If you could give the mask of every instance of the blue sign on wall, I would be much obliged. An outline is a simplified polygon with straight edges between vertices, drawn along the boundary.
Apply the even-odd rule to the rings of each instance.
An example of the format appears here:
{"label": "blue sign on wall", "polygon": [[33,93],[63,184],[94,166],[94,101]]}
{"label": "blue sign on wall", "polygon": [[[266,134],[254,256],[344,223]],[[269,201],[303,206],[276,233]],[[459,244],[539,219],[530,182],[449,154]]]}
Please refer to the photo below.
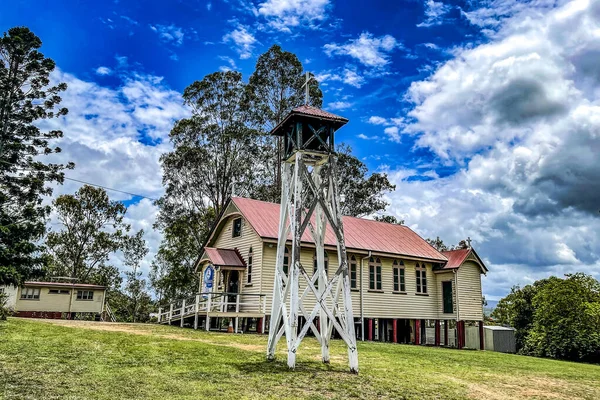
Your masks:
{"label": "blue sign on wall", "polygon": [[213,287],[214,272],[214,268],[210,265],[205,269],[203,277],[203,298],[208,298],[208,295],[205,293],[211,292]]}

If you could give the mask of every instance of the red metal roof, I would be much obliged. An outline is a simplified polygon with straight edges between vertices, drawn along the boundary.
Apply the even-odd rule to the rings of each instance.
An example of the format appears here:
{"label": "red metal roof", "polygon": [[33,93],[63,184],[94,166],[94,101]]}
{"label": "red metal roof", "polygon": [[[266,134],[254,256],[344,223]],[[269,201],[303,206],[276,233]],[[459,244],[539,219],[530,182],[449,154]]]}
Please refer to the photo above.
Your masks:
{"label": "red metal roof", "polygon": [[343,122],[348,122],[348,119],[344,117],[325,111],[316,107],[311,106],[307,105],[302,105],[292,110],[292,113],[308,115],[330,120],[338,121]]}
{"label": "red metal roof", "polygon": [[477,253],[473,248],[469,248],[465,249],[460,249],[445,251],[441,253],[448,258],[448,262],[440,269],[455,269],[460,267],[466,259],[471,253],[474,255],[478,262],[483,273],[487,273],[488,269],[485,265],[482,260]]}
{"label": "red metal roof", "polygon": [[[343,221],[346,246],[350,249],[369,250],[376,252],[395,254],[433,260],[442,262],[446,262],[446,257],[436,250],[417,234],[406,226],[386,223],[367,219],[344,216]],[[246,198],[234,197],[232,201],[260,236],[264,238],[277,239],[278,233],[280,205]],[[327,223],[325,245],[336,246],[335,235],[331,227]],[[303,234],[302,241],[308,243],[314,243],[308,229]]]}
{"label": "red metal roof", "polygon": [[468,247],[467,249],[458,249],[454,250],[444,251],[442,253],[449,261],[444,265],[442,269],[455,269],[460,267],[471,251]]}
{"label": "red metal roof", "polygon": [[205,247],[204,249],[207,255],[213,264],[213,265],[218,266],[245,267],[246,265],[244,261],[236,250]]}
{"label": "red metal roof", "polygon": [[89,284],[70,283],[60,282],[44,282],[28,281],[24,283],[24,286],[30,286],[53,287],[77,288],[79,288],[103,290],[107,287],[104,286]]}
{"label": "red metal roof", "polygon": [[282,133],[277,133],[281,127],[285,125],[290,118],[297,115],[302,115],[337,122],[338,124],[337,128],[341,127],[348,122],[348,119],[312,106],[307,105],[303,105],[293,109],[271,132],[271,134],[280,134]]}

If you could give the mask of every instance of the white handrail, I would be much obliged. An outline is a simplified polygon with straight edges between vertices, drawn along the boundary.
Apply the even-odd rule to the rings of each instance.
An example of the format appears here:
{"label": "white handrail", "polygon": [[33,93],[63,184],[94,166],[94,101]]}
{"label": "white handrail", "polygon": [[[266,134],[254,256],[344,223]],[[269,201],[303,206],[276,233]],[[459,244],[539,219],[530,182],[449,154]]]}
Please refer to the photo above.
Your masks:
{"label": "white handrail", "polygon": [[[220,312],[229,312],[230,307],[234,309],[236,313],[257,312],[262,314],[266,314],[266,295],[262,294],[234,293],[224,292],[218,293],[211,292],[207,293],[199,293],[194,296],[177,300],[169,304],[167,309],[159,308],[158,317],[158,322],[165,322],[177,317],[183,318],[187,316],[194,315],[200,313],[208,313],[217,310]],[[229,296],[236,296],[235,302],[229,300]]]}

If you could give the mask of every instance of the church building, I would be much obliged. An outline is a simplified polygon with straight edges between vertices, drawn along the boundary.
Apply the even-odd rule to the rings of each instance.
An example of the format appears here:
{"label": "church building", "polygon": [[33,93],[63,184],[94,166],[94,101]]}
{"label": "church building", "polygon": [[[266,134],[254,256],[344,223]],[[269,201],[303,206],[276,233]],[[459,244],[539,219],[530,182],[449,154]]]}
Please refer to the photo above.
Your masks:
{"label": "church building", "polygon": [[[477,348],[482,348],[483,312],[481,278],[488,270],[473,248],[439,252],[407,226],[353,217],[343,217],[344,232],[348,254],[350,281],[357,339],[364,340]],[[203,252],[196,265],[199,282],[199,295],[160,313],[161,322],[188,324],[206,329],[226,329],[264,333],[268,326],[273,292],[280,205],[246,198],[234,197],[229,202],[212,231]],[[311,275],[316,264],[314,246],[310,234],[302,236],[301,265]],[[325,237],[325,266],[338,265],[334,234],[328,228]],[[309,314],[311,292],[304,291],[305,302]],[[284,272],[287,271],[291,241],[284,259]]]}

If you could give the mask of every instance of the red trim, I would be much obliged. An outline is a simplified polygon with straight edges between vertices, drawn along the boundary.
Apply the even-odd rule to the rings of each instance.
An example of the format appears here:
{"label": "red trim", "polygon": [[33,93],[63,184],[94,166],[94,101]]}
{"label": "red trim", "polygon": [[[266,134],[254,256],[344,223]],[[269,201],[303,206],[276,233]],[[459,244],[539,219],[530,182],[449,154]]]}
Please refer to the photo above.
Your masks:
{"label": "red trim", "polygon": [[262,322],[263,318],[258,318],[257,321],[257,332],[258,334],[262,334],[263,333],[262,330]]}
{"label": "red trim", "polygon": [[372,341],[373,339],[373,319],[369,318],[368,321],[368,331],[367,340]]}
{"label": "red trim", "polygon": [[[20,311],[15,313],[16,318],[17,317],[30,318],[53,319],[62,319],[63,317],[63,313],[61,312],[57,312],[35,311]],[[68,319],[68,315],[67,313],[67,317]]]}
{"label": "red trim", "polygon": [[397,343],[397,321],[398,323],[397,319],[393,319],[392,324],[393,331],[392,338],[393,343]]}
{"label": "red trim", "polygon": [[435,346],[439,346],[440,344],[440,322],[441,321],[437,320],[435,322]]}
{"label": "red trim", "polygon": [[415,345],[419,345],[420,343],[420,328],[421,322],[420,320],[416,320],[415,323]]}
{"label": "red trim", "polygon": [[448,320],[444,320],[444,346],[448,346],[448,335],[449,329],[448,324]]}

